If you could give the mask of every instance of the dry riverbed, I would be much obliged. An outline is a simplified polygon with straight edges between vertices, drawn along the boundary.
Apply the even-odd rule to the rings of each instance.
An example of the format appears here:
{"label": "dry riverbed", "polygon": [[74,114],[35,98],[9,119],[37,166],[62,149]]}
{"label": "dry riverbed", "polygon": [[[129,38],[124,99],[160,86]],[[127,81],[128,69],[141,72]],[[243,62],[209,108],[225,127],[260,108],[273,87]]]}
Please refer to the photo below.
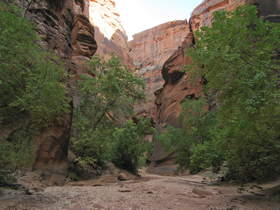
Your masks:
{"label": "dry riverbed", "polygon": [[228,185],[216,185],[210,184],[204,176],[198,175],[178,176],[174,177],[143,174],[142,178],[131,180],[114,182],[98,181],[94,180],[85,182],[70,183],[61,187],[48,187],[42,190],[34,190],[28,195],[23,192],[17,192],[5,189],[0,195],[0,209],[10,210],[23,209],[30,210],[32,209],[37,210],[102,210],[169,210],[242,210],[280,210],[279,196],[280,196],[279,182],[277,182],[261,185],[249,184],[243,187]]}

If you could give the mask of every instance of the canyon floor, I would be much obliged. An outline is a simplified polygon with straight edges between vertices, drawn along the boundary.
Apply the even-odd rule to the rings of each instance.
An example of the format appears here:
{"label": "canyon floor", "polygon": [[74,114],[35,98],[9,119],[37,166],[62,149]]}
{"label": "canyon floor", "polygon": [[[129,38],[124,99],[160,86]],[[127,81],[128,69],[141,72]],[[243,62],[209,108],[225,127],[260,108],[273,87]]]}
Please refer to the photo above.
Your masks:
{"label": "canyon floor", "polygon": [[11,210],[44,210],[127,210],[224,210],[280,210],[280,181],[257,185],[252,183],[245,186],[224,184],[213,184],[209,178],[201,175],[173,176],[162,176],[143,173],[141,178],[134,179],[112,183],[103,178],[103,181],[94,180],[82,182],[69,183],[65,186],[59,187],[48,187],[38,192],[26,193],[3,189],[0,198],[0,209]]}

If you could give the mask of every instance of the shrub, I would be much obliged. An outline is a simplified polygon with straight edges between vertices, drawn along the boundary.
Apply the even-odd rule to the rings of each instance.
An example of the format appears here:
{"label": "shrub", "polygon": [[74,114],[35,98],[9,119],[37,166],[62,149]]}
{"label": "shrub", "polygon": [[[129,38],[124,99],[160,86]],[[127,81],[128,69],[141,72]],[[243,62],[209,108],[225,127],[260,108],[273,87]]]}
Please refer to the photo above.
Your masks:
{"label": "shrub", "polygon": [[82,135],[80,135],[80,138],[73,141],[73,145],[72,147],[75,154],[77,155],[79,162],[82,162],[82,165],[88,165],[92,167],[93,168],[97,168],[99,167],[104,168],[106,164],[110,159],[111,161],[112,151],[112,145],[111,147],[112,142],[111,135],[112,137],[112,132],[109,128],[104,128],[104,130],[99,127],[99,129],[91,130],[88,131]]}
{"label": "shrub", "polygon": [[23,128],[16,131],[9,137],[8,141],[2,142],[0,144],[0,185],[3,185],[15,181],[11,175],[11,173],[18,169],[25,168],[30,168],[34,162],[34,143],[32,135],[34,133],[27,128]]}
{"label": "shrub", "polygon": [[114,145],[113,150],[113,162],[119,167],[136,173],[138,168],[145,160],[146,155],[149,150],[149,143],[144,139],[145,135],[151,133],[152,131],[150,122],[146,119],[141,119],[136,123],[131,120],[126,121],[120,128],[115,128],[113,135],[113,141]]}
{"label": "shrub", "polygon": [[193,157],[193,155],[199,155],[197,153],[199,149],[198,147],[211,140],[210,136],[212,126],[215,124],[215,111],[207,112],[208,107],[205,98],[201,97],[200,99],[186,99],[182,104],[182,111],[180,115],[180,118],[182,126],[181,128],[167,127],[158,137],[166,149],[170,152],[176,152],[176,161],[179,165],[181,169],[186,169],[191,167],[191,172],[196,172],[202,169],[201,165],[195,160],[203,157]]}
{"label": "shrub", "polygon": [[204,169],[212,167],[212,168],[214,172],[218,172],[224,160],[223,153],[220,152],[217,147],[216,142],[210,141],[203,142],[205,143],[195,145],[192,151],[192,155],[191,155],[189,168],[192,173],[195,173],[200,171]]}
{"label": "shrub", "polygon": [[180,169],[185,169],[189,166],[191,153],[191,149],[193,144],[193,140],[183,128],[176,128],[171,126],[167,126],[163,131],[157,135],[157,139],[159,140],[166,150],[167,152],[171,153],[176,152],[176,163],[180,165]]}

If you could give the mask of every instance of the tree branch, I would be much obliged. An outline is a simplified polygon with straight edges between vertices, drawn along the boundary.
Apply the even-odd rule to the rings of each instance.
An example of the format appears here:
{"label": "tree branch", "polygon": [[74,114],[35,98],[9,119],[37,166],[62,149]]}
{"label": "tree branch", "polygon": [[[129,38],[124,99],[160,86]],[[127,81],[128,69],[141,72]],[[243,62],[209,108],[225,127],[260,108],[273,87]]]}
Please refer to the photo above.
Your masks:
{"label": "tree branch", "polygon": [[32,4],[35,0],[29,0],[27,7],[24,12],[23,17],[26,17],[27,13],[27,12],[30,8]]}
{"label": "tree branch", "polygon": [[101,115],[98,119],[94,124],[93,126],[93,130],[95,130],[99,124],[105,116],[108,111],[110,107],[116,103],[116,99],[107,104]]}

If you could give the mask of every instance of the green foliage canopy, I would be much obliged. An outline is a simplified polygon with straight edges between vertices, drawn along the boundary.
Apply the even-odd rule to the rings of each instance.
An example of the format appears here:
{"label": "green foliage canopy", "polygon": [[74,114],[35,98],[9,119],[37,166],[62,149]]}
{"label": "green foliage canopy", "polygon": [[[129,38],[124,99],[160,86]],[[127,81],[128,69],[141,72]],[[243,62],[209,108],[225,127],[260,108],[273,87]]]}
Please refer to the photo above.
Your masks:
{"label": "green foliage canopy", "polygon": [[279,152],[280,145],[279,134],[280,124],[279,120],[280,114],[280,98],[278,74],[280,69],[277,49],[280,49],[280,25],[275,23],[266,22],[257,16],[257,9],[253,6],[242,6],[231,12],[220,11],[215,14],[212,27],[203,27],[197,34],[197,42],[195,48],[188,53],[192,57],[193,63],[193,72],[198,73],[207,80],[206,90],[206,94],[211,97],[216,103],[216,111],[217,125],[212,128],[213,138],[220,144],[220,149],[225,155],[232,177],[243,180],[261,179],[275,176],[280,170],[278,163],[280,159]]}
{"label": "green foliage canopy", "polygon": [[[144,99],[144,85],[143,80],[134,75],[134,73],[123,65],[117,57],[113,56],[110,60],[106,61],[101,60],[98,56],[94,56],[89,64],[88,72],[81,76],[80,80],[78,82],[77,102],[75,105],[73,125],[72,145],[75,153],[84,160],[88,160],[88,163],[92,165],[104,167],[106,162],[110,161],[113,157],[117,157],[114,153],[120,145],[115,142],[118,142],[123,145],[129,142],[124,142],[119,140],[116,133],[120,124],[133,116],[133,106],[139,101]],[[139,153],[133,153],[133,154],[137,160]],[[135,147],[134,145],[129,143],[127,146]],[[133,164],[137,164],[138,161],[134,161]],[[129,128],[134,128],[132,124]],[[128,167],[132,170],[132,165]]]}
{"label": "green foliage canopy", "polygon": [[137,102],[144,99],[144,85],[143,80],[135,76],[133,72],[120,63],[120,60],[114,56],[108,61],[102,61],[97,55],[91,59],[88,74],[81,75],[81,79],[78,83],[78,95],[79,103],[75,112],[76,116],[81,116],[87,125],[93,130],[110,119],[110,121],[115,120],[119,117],[123,119],[133,114],[133,105]]}

